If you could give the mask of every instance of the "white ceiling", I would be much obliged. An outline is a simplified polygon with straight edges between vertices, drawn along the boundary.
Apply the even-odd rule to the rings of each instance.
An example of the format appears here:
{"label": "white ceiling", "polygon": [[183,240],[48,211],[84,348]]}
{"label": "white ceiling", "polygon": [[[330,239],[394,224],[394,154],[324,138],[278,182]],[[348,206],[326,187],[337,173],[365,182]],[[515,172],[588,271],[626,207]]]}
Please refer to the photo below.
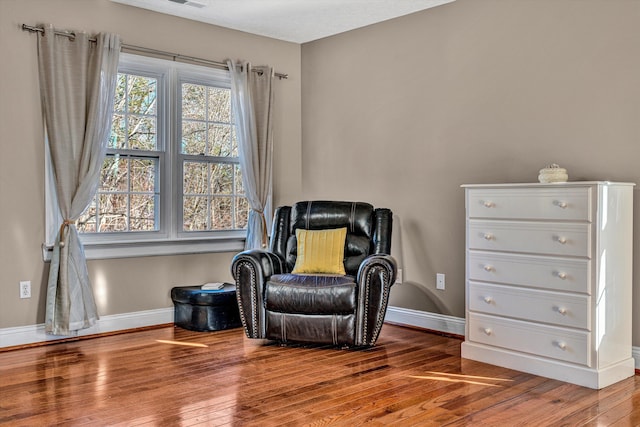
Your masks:
{"label": "white ceiling", "polygon": [[304,43],[423,10],[451,2],[456,0],[172,0],[110,0],[115,2],[151,10],[259,35],[297,43]]}

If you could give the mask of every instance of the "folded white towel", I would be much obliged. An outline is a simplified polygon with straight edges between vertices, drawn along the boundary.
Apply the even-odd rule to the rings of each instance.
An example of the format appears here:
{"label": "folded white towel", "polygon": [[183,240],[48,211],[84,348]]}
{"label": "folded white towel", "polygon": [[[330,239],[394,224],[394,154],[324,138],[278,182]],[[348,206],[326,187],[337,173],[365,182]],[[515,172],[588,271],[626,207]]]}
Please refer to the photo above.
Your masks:
{"label": "folded white towel", "polygon": [[224,288],[224,283],[216,282],[210,282],[202,285],[201,288],[203,290],[219,290]]}

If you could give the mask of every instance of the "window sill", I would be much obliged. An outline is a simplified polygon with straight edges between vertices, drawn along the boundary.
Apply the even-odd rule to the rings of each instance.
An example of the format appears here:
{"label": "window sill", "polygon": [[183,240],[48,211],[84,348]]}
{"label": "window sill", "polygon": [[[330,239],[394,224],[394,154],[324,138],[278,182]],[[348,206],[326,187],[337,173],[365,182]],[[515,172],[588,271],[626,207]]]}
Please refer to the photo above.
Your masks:
{"label": "window sill", "polygon": [[[191,254],[222,252],[241,252],[244,248],[245,237],[230,237],[214,239],[203,239],[155,241],[128,242],[114,243],[85,243],[84,248],[86,259],[90,260],[155,256],[161,256]],[[42,245],[43,260],[50,263],[53,250],[54,248]]]}

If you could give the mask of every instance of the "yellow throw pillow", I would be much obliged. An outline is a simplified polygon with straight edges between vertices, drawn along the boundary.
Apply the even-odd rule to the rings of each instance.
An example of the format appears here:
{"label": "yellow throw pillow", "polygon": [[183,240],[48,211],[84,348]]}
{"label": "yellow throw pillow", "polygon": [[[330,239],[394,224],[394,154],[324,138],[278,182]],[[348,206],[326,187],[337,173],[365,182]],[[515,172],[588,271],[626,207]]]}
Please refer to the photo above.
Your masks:
{"label": "yellow throw pillow", "polygon": [[296,229],[297,249],[297,256],[295,265],[292,274],[298,274],[318,273],[329,274],[338,274],[345,275],[344,262],[344,250],[346,235],[346,228],[322,230],[312,230]]}

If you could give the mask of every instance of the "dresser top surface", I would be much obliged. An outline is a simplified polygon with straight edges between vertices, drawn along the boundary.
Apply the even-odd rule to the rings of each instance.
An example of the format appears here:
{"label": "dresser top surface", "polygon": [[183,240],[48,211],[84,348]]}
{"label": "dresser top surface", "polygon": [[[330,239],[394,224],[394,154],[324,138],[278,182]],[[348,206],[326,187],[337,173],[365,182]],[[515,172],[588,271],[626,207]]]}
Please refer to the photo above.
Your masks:
{"label": "dresser top surface", "polygon": [[467,188],[533,188],[550,188],[573,187],[602,186],[635,186],[635,183],[627,182],[599,181],[568,181],[570,182],[556,183],[504,183],[482,184],[464,184],[460,187]]}

